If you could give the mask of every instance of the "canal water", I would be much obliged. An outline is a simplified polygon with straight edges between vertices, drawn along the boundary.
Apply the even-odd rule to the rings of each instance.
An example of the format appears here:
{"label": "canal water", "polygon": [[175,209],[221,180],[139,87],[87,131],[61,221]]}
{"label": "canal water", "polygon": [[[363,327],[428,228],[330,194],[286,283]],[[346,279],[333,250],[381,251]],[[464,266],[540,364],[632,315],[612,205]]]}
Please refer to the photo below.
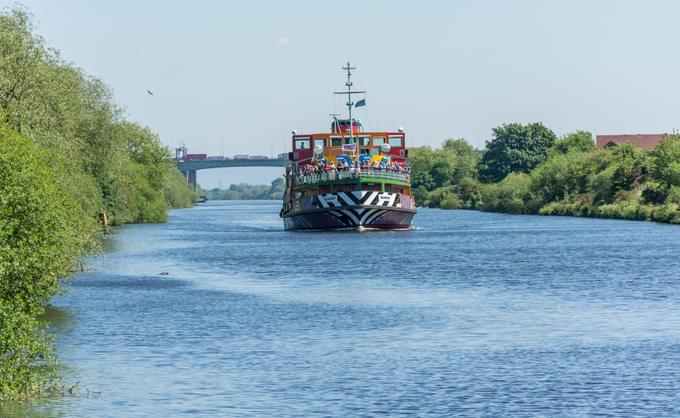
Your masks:
{"label": "canal water", "polygon": [[53,325],[67,383],[77,383],[76,394],[5,409],[4,414],[77,417],[262,416],[578,416],[601,414],[615,416],[679,416],[680,407],[680,227],[643,222],[493,214],[468,211],[419,210],[414,231],[349,233],[285,232],[278,216],[279,202],[212,202],[192,209],[173,211],[168,224],[127,226],[112,237],[108,251],[91,261],[91,270],[76,276],[55,303],[60,315]]}

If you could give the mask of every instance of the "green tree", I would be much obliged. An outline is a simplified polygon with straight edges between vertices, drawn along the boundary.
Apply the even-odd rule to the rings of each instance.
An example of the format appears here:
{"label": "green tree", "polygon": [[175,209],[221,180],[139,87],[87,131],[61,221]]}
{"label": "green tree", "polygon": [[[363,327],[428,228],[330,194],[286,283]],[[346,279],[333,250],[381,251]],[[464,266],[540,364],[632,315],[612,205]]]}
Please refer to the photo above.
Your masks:
{"label": "green tree", "polygon": [[432,165],[430,173],[436,187],[440,187],[446,185],[450,185],[454,178],[456,172],[455,159],[453,158],[447,158],[448,156],[441,153],[436,155],[435,159]]}
{"label": "green tree", "polygon": [[421,147],[414,147],[409,150],[409,162],[413,176],[417,175],[417,174],[422,172],[431,174],[431,170],[435,156],[435,153],[430,146],[423,146]]}
{"label": "green tree", "polygon": [[[417,147],[409,151],[409,158],[416,187],[423,185],[429,189],[456,184],[465,177],[476,177],[476,167],[479,159],[478,155],[469,143],[463,139],[447,139],[441,149],[434,150],[429,147]],[[421,173],[427,173],[430,177],[423,176]],[[431,178],[434,184],[429,184]]]}
{"label": "green tree", "polygon": [[41,391],[49,381],[50,375],[45,373],[52,363],[51,346],[37,318],[43,311],[46,304],[59,291],[58,280],[69,272],[90,245],[84,238],[91,236],[97,227],[94,219],[85,215],[75,200],[71,199],[65,193],[49,165],[47,153],[35,146],[31,141],[12,132],[0,124],[0,141],[3,145],[3,151],[0,155],[0,400],[27,397]]}
{"label": "green tree", "polygon": [[570,195],[583,193],[588,190],[590,176],[592,173],[592,168],[588,163],[587,155],[583,153],[575,150],[564,154],[555,154],[546,161],[531,172],[532,182],[532,190],[545,202],[559,201]]}
{"label": "green tree", "polygon": [[449,139],[443,142],[441,155],[449,161],[450,161],[453,167],[447,184],[458,184],[464,178],[475,178],[477,175],[477,167],[480,157],[478,152],[464,139]]}
{"label": "green tree", "polygon": [[577,132],[568,134],[560,139],[553,145],[552,150],[557,153],[565,154],[571,151],[589,152],[595,150],[595,141],[594,141],[591,133],[586,131],[577,131]]}
{"label": "green tree", "polygon": [[674,135],[663,140],[652,152],[653,163],[652,168],[653,177],[663,185],[668,190],[675,186],[680,186],[680,136]]}
{"label": "green tree", "polygon": [[430,172],[423,171],[415,172],[412,177],[412,181],[411,183],[413,188],[422,188],[426,191],[433,190],[436,186],[435,180]]}
{"label": "green tree", "polygon": [[621,144],[610,150],[610,164],[613,168],[613,174],[612,178],[613,192],[617,192],[623,190],[629,190],[635,185],[640,185],[644,180],[650,169],[650,161],[648,153],[630,144]]}
{"label": "green tree", "polygon": [[544,161],[548,155],[548,151],[556,142],[556,135],[540,123],[535,123],[524,125],[514,123],[503,125],[493,130],[494,139],[487,142],[485,152],[480,162],[479,175],[482,180],[488,182],[496,182],[501,180],[511,172],[522,172],[527,173]]}

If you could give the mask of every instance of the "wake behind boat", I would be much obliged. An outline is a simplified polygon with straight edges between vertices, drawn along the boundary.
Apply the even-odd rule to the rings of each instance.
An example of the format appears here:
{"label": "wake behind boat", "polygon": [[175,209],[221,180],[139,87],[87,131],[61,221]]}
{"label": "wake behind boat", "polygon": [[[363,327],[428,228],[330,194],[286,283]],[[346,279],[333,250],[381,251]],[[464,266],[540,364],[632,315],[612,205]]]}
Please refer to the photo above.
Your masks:
{"label": "wake behind boat", "polygon": [[285,174],[286,186],[281,214],[286,230],[323,229],[410,229],[412,220],[417,210],[411,188],[405,132],[401,128],[396,132],[379,131],[375,132],[365,132],[359,120],[352,118],[352,108],[365,105],[365,99],[352,102],[352,95],[366,92],[352,91],[351,72],[354,68],[349,63],[342,69],[347,71],[347,91],[334,93],[347,95],[348,119],[340,119],[334,113],[329,133],[299,134],[293,131],[291,152]]}

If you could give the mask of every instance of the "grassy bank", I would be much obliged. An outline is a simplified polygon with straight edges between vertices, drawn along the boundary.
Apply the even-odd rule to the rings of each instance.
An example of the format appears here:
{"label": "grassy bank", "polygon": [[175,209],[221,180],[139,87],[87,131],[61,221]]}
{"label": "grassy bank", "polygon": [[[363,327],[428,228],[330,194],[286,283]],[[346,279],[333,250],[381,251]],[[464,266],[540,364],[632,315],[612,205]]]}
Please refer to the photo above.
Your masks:
{"label": "grassy bank", "polygon": [[412,148],[410,152],[413,168],[413,186],[417,201],[422,206],[450,209],[470,209],[517,214],[565,215],[680,223],[680,137],[672,134],[653,150],[646,151],[627,144],[607,149],[596,149],[590,133],[580,131],[558,139],[552,132],[539,124],[525,125],[510,124],[494,129],[494,138],[487,142],[486,150],[476,151],[465,140],[447,140],[439,150],[426,147]]}
{"label": "grassy bank", "polygon": [[36,33],[30,16],[20,8],[0,13],[0,142],[3,146],[0,155],[0,400],[23,399],[39,394],[55,382],[55,359],[50,338],[38,319],[53,296],[59,292],[59,281],[81,262],[83,256],[98,251],[103,234],[100,220],[106,217],[111,224],[165,221],[169,207],[189,207],[196,197],[170,160],[170,152],[150,130],[126,120],[108,88],[101,82],[61,59],[57,51],[48,48]]}

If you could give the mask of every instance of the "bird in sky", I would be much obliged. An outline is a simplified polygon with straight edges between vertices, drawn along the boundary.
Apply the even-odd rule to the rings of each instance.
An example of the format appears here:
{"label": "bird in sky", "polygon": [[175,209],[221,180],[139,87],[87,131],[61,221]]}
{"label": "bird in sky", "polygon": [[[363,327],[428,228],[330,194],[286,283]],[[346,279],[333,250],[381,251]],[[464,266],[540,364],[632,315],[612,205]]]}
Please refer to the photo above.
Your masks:
{"label": "bird in sky", "polygon": [[146,92],[150,95],[153,96],[154,94],[151,90],[147,89],[146,88]]}

